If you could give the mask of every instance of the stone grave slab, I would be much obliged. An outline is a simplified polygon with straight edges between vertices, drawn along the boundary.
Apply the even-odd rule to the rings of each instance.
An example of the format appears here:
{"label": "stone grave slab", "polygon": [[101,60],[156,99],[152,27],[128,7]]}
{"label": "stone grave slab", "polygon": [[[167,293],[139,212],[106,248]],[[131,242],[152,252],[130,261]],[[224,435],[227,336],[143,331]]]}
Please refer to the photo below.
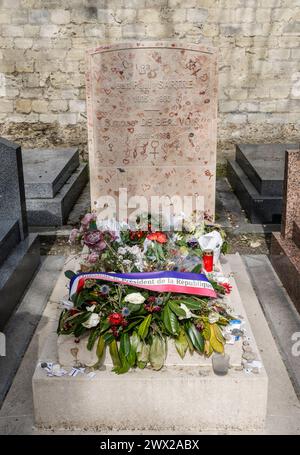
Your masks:
{"label": "stone grave slab", "polygon": [[0,267],[0,330],[4,329],[6,323],[23,296],[26,289],[40,264],[40,242],[37,234],[30,234],[14,248],[4,262]]}
{"label": "stone grave slab", "polygon": [[31,226],[60,226],[66,223],[69,214],[78,197],[86,184],[88,180],[88,164],[81,164],[72,174],[53,198],[43,198],[27,199],[26,203],[27,205],[27,209],[28,221]]}
{"label": "stone grave slab", "polygon": [[77,148],[57,148],[55,149],[24,149],[22,152],[25,187],[26,198],[53,198],[62,187],[74,171],[79,165],[79,154]]}
{"label": "stone grave slab", "polygon": [[1,220],[0,231],[0,266],[1,266],[14,247],[19,243],[21,239],[20,234],[19,225],[18,221],[5,220]]}
{"label": "stone grave slab", "polygon": [[[210,360],[205,360],[200,356],[181,361],[171,347],[167,361],[167,366],[158,372],[148,369],[131,371],[124,375],[117,375],[111,372],[111,366],[107,360],[105,370],[98,370],[92,379],[85,374],[80,374],[75,377],[68,375],[60,377],[48,377],[43,369],[37,364],[33,379],[33,388],[35,419],[37,426],[66,427],[83,427],[122,430],[151,430],[194,431],[213,429],[249,429],[262,428],[265,422],[268,387],[268,379],[264,368],[257,374],[247,374],[240,370],[242,348],[237,344],[230,353],[233,364],[227,376],[216,376],[213,372]],[[58,303],[67,291],[66,285],[67,281],[62,271],[45,311],[45,318],[51,322],[51,330],[39,355],[39,361],[58,361],[58,354],[56,328],[60,311]],[[229,276],[233,287],[232,302],[236,310],[244,317],[246,330],[257,358],[261,360],[244,306],[234,279],[227,260],[223,270]],[[136,406],[136,401],[139,396],[143,396],[143,406]],[[70,268],[70,262],[68,258],[66,268]],[[71,267],[76,270],[76,261]]]}
{"label": "stone grave slab", "polygon": [[288,149],[298,148],[298,144],[238,144],[236,147],[236,161],[245,173],[258,192],[259,193],[264,196],[282,196],[283,189],[284,169],[285,151]]}
{"label": "stone grave slab", "polygon": [[89,154],[92,208],[97,208],[97,201],[100,196],[109,195],[118,198],[119,188],[124,187],[128,189],[128,196],[146,196],[148,202],[153,195],[178,196],[192,195],[204,197],[204,206],[206,218],[214,220],[216,147],[217,95],[216,55],[213,49],[201,46],[172,42],[150,42],[146,41],[101,46],[89,52],[86,77],[88,112]]}
{"label": "stone grave slab", "polygon": [[280,222],[282,210],[282,197],[278,196],[264,196],[260,194],[238,164],[234,160],[229,160],[227,164],[227,177],[234,191],[237,195],[242,207],[252,223],[268,223],[275,224]]}

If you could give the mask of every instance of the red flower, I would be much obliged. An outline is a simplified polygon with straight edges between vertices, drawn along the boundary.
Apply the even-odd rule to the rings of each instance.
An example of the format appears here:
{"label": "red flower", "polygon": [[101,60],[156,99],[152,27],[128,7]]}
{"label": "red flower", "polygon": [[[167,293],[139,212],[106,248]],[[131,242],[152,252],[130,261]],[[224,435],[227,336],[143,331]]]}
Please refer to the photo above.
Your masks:
{"label": "red flower", "polygon": [[159,243],[166,243],[167,241],[167,235],[162,232],[155,232],[147,235],[147,239],[158,242]]}
{"label": "red flower", "polygon": [[144,235],[145,237],[145,232],[144,232],[140,230],[138,231],[130,231],[130,239],[133,240],[140,240]]}
{"label": "red flower", "polygon": [[228,283],[220,283],[221,286],[225,289],[225,293],[227,294],[231,294],[230,293],[232,289],[232,286]]}
{"label": "red flower", "polygon": [[70,315],[72,316],[78,313],[80,311],[77,309],[70,309]]}
{"label": "red flower", "polygon": [[124,323],[124,319],[122,314],[120,313],[113,313],[109,315],[108,319],[110,324],[113,325],[117,326],[118,325],[122,325]]}

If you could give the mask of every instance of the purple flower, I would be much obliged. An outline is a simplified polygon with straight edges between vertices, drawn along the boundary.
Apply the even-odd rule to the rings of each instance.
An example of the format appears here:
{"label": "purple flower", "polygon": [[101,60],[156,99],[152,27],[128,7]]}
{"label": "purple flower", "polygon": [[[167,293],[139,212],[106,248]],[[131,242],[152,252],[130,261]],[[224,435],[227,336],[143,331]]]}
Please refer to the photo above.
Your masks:
{"label": "purple flower", "polygon": [[101,294],[106,295],[108,294],[110,289],[108,285],[102,285],[100,288],[100,290]]}
{"label": "purple flower", "polygon": [[91,248],[95,248],[96,245],[103,241],[103,237],[102,232],[94,230],[96,231],[91,231],[87,232],[84,236],[84,244]]}
{"label": "purple flower", "polygon": [[129,308],[125,307],[123,307],[122,310],[122,315],[125,317],[129,315],[130,313],[130,312]]}
{"label": "purple flower", "polygon": [[95,213],[88,213],[82,218],[81,223],[83,230],[87,230],[88,229],[91,222],[96,220],[97,216]]}
{"label": "purple flower", "polygon": [[163,304],[163,298],[159,297],[156,297],[155,300],[156,305],[160,306],[161,305]]}
{"label": "purple flower", "polygon": [[199,246],[199,243],[197,239],[196,238],[192,238],[187,241],[188,245],[192,248],[195,248]]}
{"label": "purple flower", "polygon": [[69,236],[69,243],[75,243],[79,235],[80,234],[78,229],[72,229],[72,230]]}
{"label": "purple flower", "polygon": [[97,252],[93,252],[88,256],[87,261],[91,264],[95,264],[99,259],[99,254]]}

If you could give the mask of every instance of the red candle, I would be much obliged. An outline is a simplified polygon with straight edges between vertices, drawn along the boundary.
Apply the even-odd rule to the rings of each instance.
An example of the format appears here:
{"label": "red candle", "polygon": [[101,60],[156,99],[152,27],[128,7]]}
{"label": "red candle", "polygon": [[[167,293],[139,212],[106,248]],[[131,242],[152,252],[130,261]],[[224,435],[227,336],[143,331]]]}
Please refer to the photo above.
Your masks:
{"label": "red candle", "polygon": [[213,270],[213,250],[205,250],[203,253],[202,259],[203,261],[203,266],[206,272],[212,272]]}

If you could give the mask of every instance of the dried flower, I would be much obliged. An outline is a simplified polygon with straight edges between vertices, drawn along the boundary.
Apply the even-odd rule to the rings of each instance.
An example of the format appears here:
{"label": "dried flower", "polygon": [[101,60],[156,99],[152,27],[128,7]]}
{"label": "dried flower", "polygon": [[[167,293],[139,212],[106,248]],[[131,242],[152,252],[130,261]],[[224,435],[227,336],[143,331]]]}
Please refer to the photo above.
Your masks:
{"label": "dried flower", "polygon": [[99,259],[99,253],[95,251],[94,251],[88,256],[87,261],[87,262],[91,264],[95,264]]}
{"label": "dried flower", "polygon": [[80,235],[80,233],[78,229],[72,229],[70,234],[69,237],[69,243],[73,244],[74,243],[77,241]]}

